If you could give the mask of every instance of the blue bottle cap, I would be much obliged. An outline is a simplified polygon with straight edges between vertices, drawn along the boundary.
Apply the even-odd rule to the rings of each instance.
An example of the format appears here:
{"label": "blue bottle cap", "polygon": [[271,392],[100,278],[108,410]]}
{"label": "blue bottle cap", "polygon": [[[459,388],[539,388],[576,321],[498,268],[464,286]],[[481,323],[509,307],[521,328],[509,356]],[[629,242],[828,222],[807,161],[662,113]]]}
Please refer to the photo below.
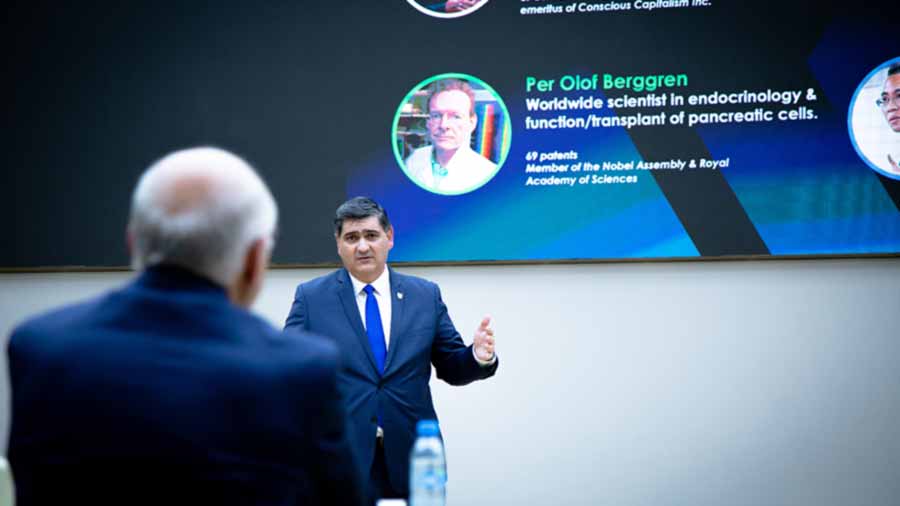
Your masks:
{"label": "blue bottle cap", "polygon": [[439,433],[439,426],[437,420],[421,420],[417,422],[416,428],[418,436],[437,436]]}

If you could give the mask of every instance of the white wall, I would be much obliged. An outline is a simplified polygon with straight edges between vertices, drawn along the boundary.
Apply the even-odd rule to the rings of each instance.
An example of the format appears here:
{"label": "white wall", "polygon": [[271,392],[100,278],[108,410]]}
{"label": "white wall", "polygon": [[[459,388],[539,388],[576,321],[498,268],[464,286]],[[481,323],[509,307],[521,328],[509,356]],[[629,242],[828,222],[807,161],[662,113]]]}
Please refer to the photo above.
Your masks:
{"label": "white wall", "polygon": [[[495,378],[458,389],[433,381],[435,400],[447,443],[450,505],[597,504],[634,505],[886,505],[900,498],[900,331],[900,259],[669,263],[533,266],[409,268],[402,271],[437,280],[457,326],[468,341],[482,313],[494,315],[501,365]],[[39,310],[100,292],[129,278],[127,273],[87,274],[0,274],[0,329],[5,337],[14,324]],[[327,271],[317,269],[272,271],[257,309],[279,327],[287,313],[296,283]],[[0,387],[0,436],[8,431],[8,387],[4,377]]]}

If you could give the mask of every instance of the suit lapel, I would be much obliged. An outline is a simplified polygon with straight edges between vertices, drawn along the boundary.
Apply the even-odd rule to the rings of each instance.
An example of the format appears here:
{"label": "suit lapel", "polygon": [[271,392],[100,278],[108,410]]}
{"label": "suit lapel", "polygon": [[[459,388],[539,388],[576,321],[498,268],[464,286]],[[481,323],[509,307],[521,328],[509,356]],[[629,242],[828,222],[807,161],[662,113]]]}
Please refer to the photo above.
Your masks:
{"label": "suit lapel", "polygon": [[374,372],[378,373],[376,362],[368,340],[368,336],[363,325],[356,301],[356,294],[354,293],[353,286],[348,273],[344,268],[338,277],[337,292],[347,318],[357,337],[360,344],[365,351]]}
{"label": "suit lapel", "polygon": [[405,306],[404,292],[402,279],[393,270],[389,268],[390,278],[391,315],[390,343],[385,364],[385,375],[390,367],[393,359],[397,353],[397,349],[401,344],[400,336],[403,329]]}

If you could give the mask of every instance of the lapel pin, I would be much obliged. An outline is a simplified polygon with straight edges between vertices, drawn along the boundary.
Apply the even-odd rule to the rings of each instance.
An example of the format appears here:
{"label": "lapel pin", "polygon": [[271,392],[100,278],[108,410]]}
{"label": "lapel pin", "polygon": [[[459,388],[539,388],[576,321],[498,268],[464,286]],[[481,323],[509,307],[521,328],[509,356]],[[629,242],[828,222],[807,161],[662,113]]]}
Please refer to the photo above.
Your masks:
{"label": "lapel pin", "polygon": [[402,300],[404,296],[405,295],[401,292],[397,292],[397,298],[400,300]]}

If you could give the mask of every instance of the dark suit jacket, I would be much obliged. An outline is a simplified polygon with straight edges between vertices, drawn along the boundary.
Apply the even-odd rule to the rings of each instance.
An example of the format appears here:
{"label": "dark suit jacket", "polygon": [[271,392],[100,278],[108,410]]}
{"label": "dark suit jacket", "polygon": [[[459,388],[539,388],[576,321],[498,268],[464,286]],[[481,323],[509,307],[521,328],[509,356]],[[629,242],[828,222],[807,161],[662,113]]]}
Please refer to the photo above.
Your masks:
{"label": "dark suit jacket", "polygon": [[351,418],[351,443],[366,474],[374,458],[377,422],[376,415],[380,406],[385,437],[385,454],[391,486],[398,491],[408,495],[409,454],[415,437],[415,426],[419,419],[437,419],[432,400],[429,383],[433,363],[438,377],[453,385],[462,385],[492,376],[497,368],[497,362],[487,368],[476,363],[471,346],[466,346],[451,321],[437,285],[427,280],[390,271],[392,310],[389,346],[383,376],[378,372],[356,301],[351,280],[345,268],[300,285],[284,328],[304,330],[331,337],[337,344],[342,355],[343,369],[339,379],[340,388]]}
{"label": "dark suit jacket", "polygon": [[12,424],[8,455],[16,482],[19,506],[38,504],[244,504],[249,505],[362,504],[361,480],[347,441],[345,412],[337,390],[337,350],[329,341],[306,334],[287,337],[256,316],[231,304],[222,288],[178,268],[157,267],[144,272],[134,283],[89,302],[68,307],[28,321],[13,332],[8,349],[12,391]]}

